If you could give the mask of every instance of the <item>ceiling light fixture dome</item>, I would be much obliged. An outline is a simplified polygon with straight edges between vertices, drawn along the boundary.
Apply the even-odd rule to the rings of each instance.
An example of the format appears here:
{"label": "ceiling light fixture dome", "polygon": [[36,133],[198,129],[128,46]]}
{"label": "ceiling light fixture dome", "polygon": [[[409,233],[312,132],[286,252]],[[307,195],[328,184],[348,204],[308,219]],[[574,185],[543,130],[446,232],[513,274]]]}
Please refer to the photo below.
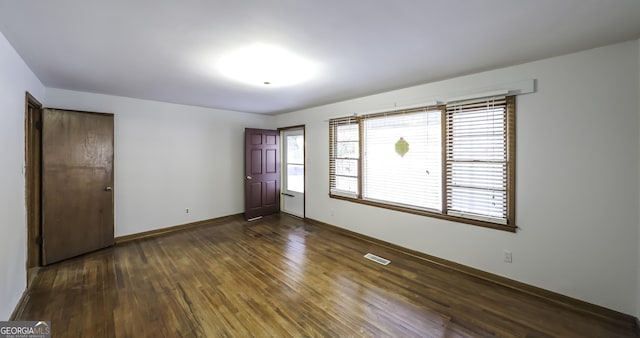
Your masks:
{"label": "ceiling light fixture dome", "polygon": [[269,45],[258,43],[235,51],[223,56],[218,63],[218,68],[221,73],[228,77],[244,83],[260,86],[280,87],[298,84],[308,80],[314,76],[317,68],[314,63],[281,48]]}

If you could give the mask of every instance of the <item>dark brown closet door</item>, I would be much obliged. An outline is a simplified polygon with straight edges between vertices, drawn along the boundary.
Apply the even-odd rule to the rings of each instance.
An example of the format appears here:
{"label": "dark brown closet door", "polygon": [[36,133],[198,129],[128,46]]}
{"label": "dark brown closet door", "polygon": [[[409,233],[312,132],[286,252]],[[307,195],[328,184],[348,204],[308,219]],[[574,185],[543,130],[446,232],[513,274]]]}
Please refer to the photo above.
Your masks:
{"label": "dark brown closet door", "polygon": [[113,126],[114,119],[112,114],[91,113],[52,109],[45,109],[43,113],[42,138],[42,153],[43,263],[49,264],[112,245],[114,241],[113,164]]}

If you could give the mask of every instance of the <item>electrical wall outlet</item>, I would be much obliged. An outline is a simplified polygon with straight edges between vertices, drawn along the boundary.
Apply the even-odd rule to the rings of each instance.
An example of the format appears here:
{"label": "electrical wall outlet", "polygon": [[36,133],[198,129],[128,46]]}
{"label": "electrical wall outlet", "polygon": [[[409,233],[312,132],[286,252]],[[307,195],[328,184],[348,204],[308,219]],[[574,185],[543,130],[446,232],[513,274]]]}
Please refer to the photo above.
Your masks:
{"label": "electrical wall outlet", "polygon": [[503,258],[504,262],[508,263],[512,263],[512,252],[507,250],[504,250],[503,253]]}
{"label": "electrical wall outlet", "polygon": [[185,210],[185,214],[186,212],[188,214],[190,210],[188,209],[190,208],[186,208]]}

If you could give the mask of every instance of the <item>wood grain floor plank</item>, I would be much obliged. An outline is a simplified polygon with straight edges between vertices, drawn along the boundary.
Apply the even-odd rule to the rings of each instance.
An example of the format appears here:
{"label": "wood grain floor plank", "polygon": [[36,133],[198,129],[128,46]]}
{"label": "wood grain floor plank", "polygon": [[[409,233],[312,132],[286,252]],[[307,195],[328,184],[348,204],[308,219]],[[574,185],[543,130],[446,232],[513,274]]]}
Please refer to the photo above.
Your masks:
{"label": "wood grain floor plank", "polygon": [[[354,238],[333,232],[294,217],[275,215],[253,222],[246,222],[238,217],[173,233],[126,242],[120,245],[42,268],[25,296],[20,320],[52,320],[53,337],[497,337],[636,337],[634,324],[607,321],[597,316],[575,311],[536,297]],[[362,258],[367,251],[389,259],[391,264],[383,266]]]}

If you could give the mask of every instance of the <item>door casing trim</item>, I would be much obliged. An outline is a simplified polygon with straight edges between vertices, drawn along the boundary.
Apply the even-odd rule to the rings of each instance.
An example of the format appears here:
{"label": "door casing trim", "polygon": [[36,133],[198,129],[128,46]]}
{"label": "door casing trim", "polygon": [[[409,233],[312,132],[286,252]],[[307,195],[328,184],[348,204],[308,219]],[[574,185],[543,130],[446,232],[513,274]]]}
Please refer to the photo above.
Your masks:
{"label": "door casing trim", "polygon": [[[41,128],[38,128],[37,123],[42,121],[42,112],[43,106],[36,98],[27,91],[25,94],[25,155],[24,164],[25,186],[26,223],[27,231],[26,283],[28,289],[39,271],[39,269],[42,265],[42,246],[38,239],[42,234],[42,228],[41,215],[42,210],[41,195],[41,179],[42,175],[41,166],[41,162],[42,146],[41,141],[42,133]],[[30,108],[34,109],[33,113]]]}

